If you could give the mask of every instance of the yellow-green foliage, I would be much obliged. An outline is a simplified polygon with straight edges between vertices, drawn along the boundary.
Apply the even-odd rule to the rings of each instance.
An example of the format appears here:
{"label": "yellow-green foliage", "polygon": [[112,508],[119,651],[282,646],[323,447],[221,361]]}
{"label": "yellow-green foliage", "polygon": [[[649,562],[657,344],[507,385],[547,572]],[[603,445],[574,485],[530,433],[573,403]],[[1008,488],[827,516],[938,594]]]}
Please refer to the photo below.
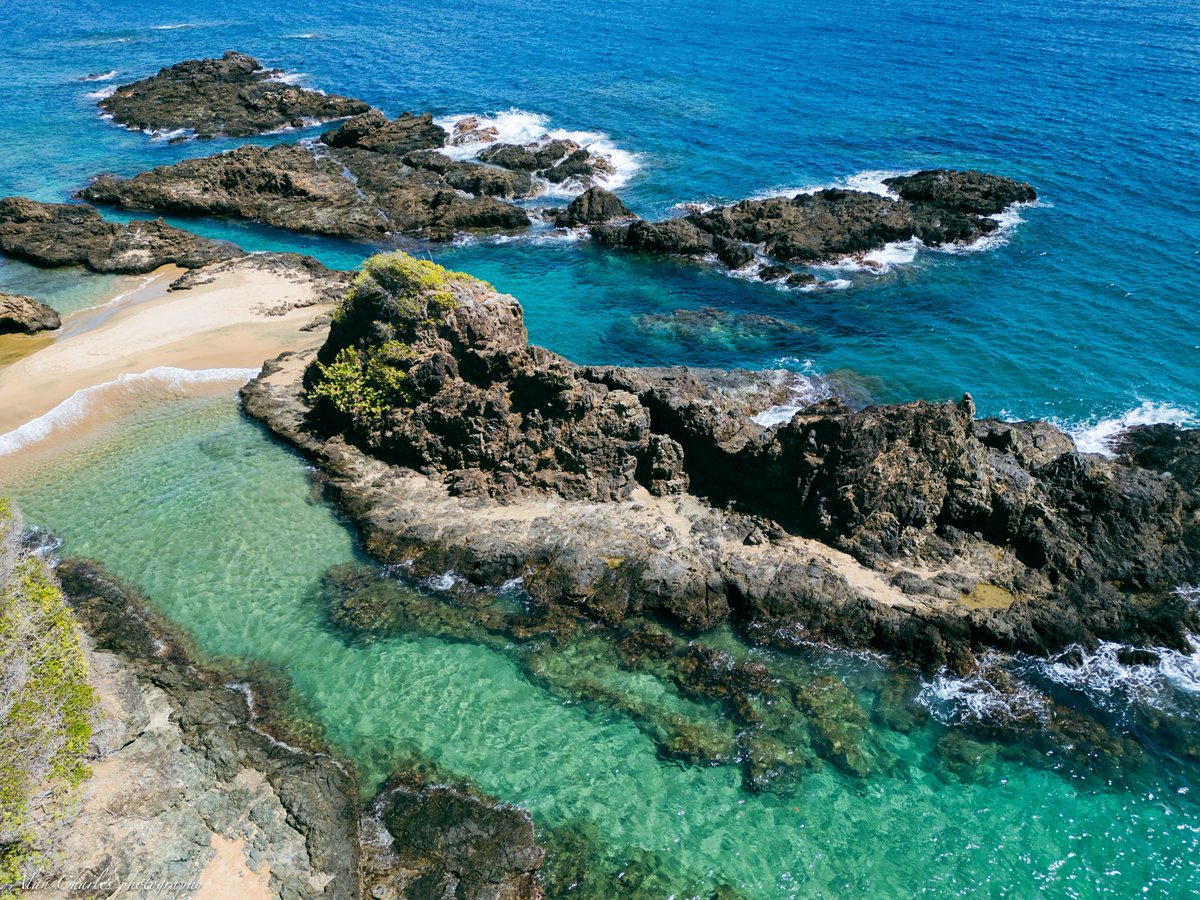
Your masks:
{"label": "yellow-green foliage", "polygon": [[402,252],[375,255],[365,262],[353,281],[346,298],[334,313],[335,320],[340,320],[359,299],[363,290],[378,288],[387,299],[380,312],[400,320],[412,322],[429,322],[440,318],[455,308],[456,302],[450,288],[452,282],[467,282],[475,280],[465,273],[450,271],[428,260],[421,260]]}
{"label": "yellow-green foliage", "polygon": [[401,342],[393,340],[365,351],[359,351],[352,347],[343,348],[331,365],[317,364],[320,377],[312,389],[312,398],[325,398],[341,413],[371,429],[381,424],[384,412],[392,406],[412,403],[412,396],[405,386],[406,368],[416,356],[410,348]]}
{"label": "yellow-green foliage", "polygon": [[90,771],[84,760],[92,732],[94,700],[78,627],[47,564],[37,557],[23,552],[20,546],[20,518],[9,502],[0,498],[0,894],[20,881],[21,866],[34,860],[30,815],[33,805],[45,810],[59,808]]}
{"label": "yellow-green foliage", "polygon": [[457,305],[452,288],[456,284],[474,283],[472,276],[448,270],[430,261],[417,259],[402,252],[376,255],[366,261],[333,316],[341,331],[333,334],[347,343],[330,364],[317,363],[317,378],[311,383],[310,398],[329,401],[333,408],[369,433],[378,429],[388,408],[412,404],[412,395],[406,384],[408,370],[418,355],[399,337],[414,338],[421,326],[438,326]]}

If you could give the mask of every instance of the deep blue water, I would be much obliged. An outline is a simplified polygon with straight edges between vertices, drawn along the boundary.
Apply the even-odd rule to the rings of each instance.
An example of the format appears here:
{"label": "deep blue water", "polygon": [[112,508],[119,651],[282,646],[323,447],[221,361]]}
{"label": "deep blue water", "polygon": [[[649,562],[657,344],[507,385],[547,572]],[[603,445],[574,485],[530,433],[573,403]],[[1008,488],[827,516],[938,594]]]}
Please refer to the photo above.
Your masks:
{"label": "deep blue water", "polygon": [[[1141,414],[1184,416],[1200,409],[1200,154],[1200,4],[1175,0],[1021,0],[976,4],[852,2],[666,3],[483,2],[385,3],[301,0],[280,4],[4,0],[8,29],[0,60],[6,102],[0,106],[0,192],[63,200],[99,171],[131,172],[231,143],[168,145],[101,121],[88,92],[154,72],[160,65],[236,47],[304,78],[306,84],[362,97],[389,112],[427,109],[438,115],[518,109],[548,116],[550,127],[599,132],[638,158],[639,170],[619,192],[643,216],[665,216],[677,202],[734,199],[774,189],[837,182],[864,171],[971,166],[1032,181],[1046,202],[1027,211],[1002,247],[960,255],[926,252],[881,274],[842,274],[846,289],[806,293],[738,280],[705,266],[605,254],[583,243],[521,242],[432,248],[434,259],[486,278],[524,301],[533,339],[580,361],[807,367],[837,377],[870,400],[946,398],[971,390],[982,413],[1054,418],[1079,425],[1144,407]],[[805,326],[804,332],[764,337],[733,330],[698,335],[645,329],[640,316],[703,306],[778,316]],[[370,249],[206,222],[199,230],[232,237],[250,248],[293,247],[348,265]],[[79,76],[117,69],[112,82],[79,83]]]}

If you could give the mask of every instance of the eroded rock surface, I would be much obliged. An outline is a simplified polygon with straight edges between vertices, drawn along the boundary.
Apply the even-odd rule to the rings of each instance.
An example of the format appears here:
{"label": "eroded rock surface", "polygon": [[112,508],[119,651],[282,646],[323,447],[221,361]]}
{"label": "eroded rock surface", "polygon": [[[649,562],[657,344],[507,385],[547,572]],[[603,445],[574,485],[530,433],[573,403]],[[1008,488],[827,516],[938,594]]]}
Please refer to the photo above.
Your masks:
{"label": "eroded rock surface", "polygon": [[335,494],[363,530],[369,550],[389,562],[411,561],[417,571],[435,575],[448,567],[477,582],[495,584],[521,574],[535,599],[574,604],[609,622],[646,609],[665,613],[691,628],[707,628],[733,615],[757,640],[827,640],[893,650],[924,665],[971,666],[974,649],[988,645],[1037,652],[1103,638],[1184,648],[1196,615],[1172,589],[1200,577],[1200,502],[1191,486],[1168,474],[1077,453],[1067,437],[1048,424],[976,421],[971,400],[851,409],[834,400],[808,407],[783,426],[763,428],[749,417],[787,396],[787,374],[581,367],[527,343],[520,305],[474,280],[396,255],[371,261],[339,311],[318,360],[281,359],[242,392],[247,410],[325,466]]}
{"label": "eroded rock surface", "polygon": [[185,130],[202,137],[241,137],[333,120],[366,112],[370,106],[361,100],[300,88],[283,80],[281,71],[264,68],[255,58],[229,50],[219,59],[188,60],[162,69],[154,76],[117,88],[114,93],[100,100],[98,105],[118,123],[134,129],[167,132]]}
{"label": "eroded rock surface", "polygon": [[56,311],[51,307],[29,297],[0,293],[0,334],[33,334],[48,330],[55,330],[61,327],[61,321]]}
{"label": "eroded rock surface", "polygon": [[173,264],[190,269],[241,256],[243,252],[231,243],[207,239],[168,225],[161,220],[138,220],[122,225],[105,221],[95,209],[86,205],[41,203],[18,197],[0,198],[0,252],[45,267],[81,265],[98,272],[139,274],[149,272],[165,264]]}
{"label": "eroded rock surface", "polygon": [[89,201],[119,207],[193,216],[206,215],[247,218],[289,230],[349,238],[381,240],[390,234],[403,234],[444,241],[465,230],[515,230],[529,225],[527,212],[498,198],[521,196],[528,192],[528,176],[522,181],[506,170],[453,160],[425,148],[446,135],[426,117],[403,116],[390,123],[380,114],[373,112],[353,119],[323,137],[326,142],[307,145],[242,146],[228,153],[162,166],[130,178],[102,175],[80,192]]}
{"label": "eroded rock surface", "polygon": [[604,245],[625,247],[642,252],[697,256],[713,254],[733,269],[753,261],[756,248],[782,264],[805,265],[870,252],[888,243],[916,238],[931,246],[953,243],[968,244],[994,232],[1000,225],[993,217],[1014,203],[1036,200],[1032,186],[999,176],[972,171],[928,170],[909,176],[900,176],[884,180],[896,197],[852,190],[834,189],[759,200],[748,200],[674,219],[593,228],[594,238]]}

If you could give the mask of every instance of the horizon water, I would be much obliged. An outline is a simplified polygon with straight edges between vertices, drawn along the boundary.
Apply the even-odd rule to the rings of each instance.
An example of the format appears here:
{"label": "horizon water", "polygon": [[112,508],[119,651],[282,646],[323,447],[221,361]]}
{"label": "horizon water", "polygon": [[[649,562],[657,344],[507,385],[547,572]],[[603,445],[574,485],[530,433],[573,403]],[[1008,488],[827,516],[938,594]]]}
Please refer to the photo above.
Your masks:
{"label": "horizon water", "polygon": [[[1198,422],[1200,334],[1200,8],[1180,2],[992,4],[985,9],[845,2],[806,7],[776,0],[732,13],[721,3],[583,6],[566,2],[420,5],[306,0],[277,9],[239,4],[49,3],[9,0],[11,36],[0,62],[10,101],[0,112],[0,192],[62,202],[99,171],[132,172],[241,142],[170,143],[103,122],[90,95],[182,59],[240,49],[314,87],[360,97],[388,111],[491,115],[513,137],[558,129],[585,134],[621,162],[617,193],[641,216],[665,217],[687,202],[714,203],[829,184],[872,185],[887,174],[936,166],[973,167],[1030,181],[1041,194],[982,249],[958,253],[892,246],[873,269],[836,267],[818,274],[835,286],[819,291],[780,290],[700,263],[633,258],[544,230],[513,240],[478,239],[419,249],[436,261],[486,279],[522,301],[532,340],[580,362],[793,368],[807,391],[837,390],[866,403],[955,398],[970,390],[982,415],[1052,419],[1070,430],[1083,450],[1104,450],[1104,438],[1134,421]],[[1156,708],[1184,728],[1200,729],[1200,655],[1162,654],[1158,666],[1124,666],[1104,647],[1083,671],[1021,659],[1006,662],[1029,689],[1086,712],[1137,743],[1150,761],[1115,784],[1069,753],[1056,760],[995,759],[961,779],[940,762],[937,742],[971,716],[980,696],[959,678],[924,678],[917,694],[932,718],[908,735],[871,723],[868,730],[896,765],[859,780],[820,762],[792,796],[746,793],[736,767],[688,767],[662,760],[628,716],[585,709],[548,692],[496,647],[413,636],[362,643],[346,641],[327,623],[317,588],[326,567],[361,557],[352,533],[312,494],[307,466],[238,412],[232,390],[139,407],[103,437],[0,492],[15,494],[29,521],[58,531],[68,552],[93,556],[138,586],[209,655],[269,663],[287,674],[338,752],[357,763],[368,787],[413,753],[532,813],[539,826],[595,833],[606,865],[646,862],[655,874],[640,896],[705,896],[724,883],[746,896],[1181,896],[1200,891],[1200,774],[1129,712]],[[0,261],[0,289],[29,293],[67,312],[110,301],[121,280]],[[725,638],[737,651],[843,681],[869,716],[892,675],[879,659],[819,649],[783,659]],[[354,267],[375,248],[224,222],[176,220],[176,224],[253,249],[300,250],[337,266]],[[759,330],[729,319],[681,327],[672,312],[703,309],[776,317],[799,327]],[[597,678],[615,678],[610,659],[578,659]],[[261,139],[268,142],[312,136],[315,130]]]}

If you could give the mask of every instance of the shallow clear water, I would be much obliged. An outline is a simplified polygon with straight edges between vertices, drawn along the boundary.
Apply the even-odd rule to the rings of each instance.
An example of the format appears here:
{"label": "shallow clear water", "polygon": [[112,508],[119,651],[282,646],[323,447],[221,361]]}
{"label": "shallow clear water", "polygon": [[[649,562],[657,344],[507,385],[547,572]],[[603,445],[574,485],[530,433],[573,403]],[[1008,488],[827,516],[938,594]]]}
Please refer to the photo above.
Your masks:
{"label": "shallow clear water", "polygon": [[[677,202],[733,199],[782,188],[826,184],[866,171],[972,165],[1034,182],[1048,205],[1026,211],[1008,243],[987,253],[924,253],[882,275],[854,274],[847,289],[817,295],[745,283],[696,266],[602,255],[582,243],[528,242],[433,249],[436,259],[486,278],[525,302],[533,338],[578,361],[768,365],[809,359],[817,372],[851,371],[872,399],[944,398],[972,391],[983,414],[1048,417],[1079,424],[1120,416],[1148,402],[1199,413],[1200,221],[1195,215],[1200,159],[1200,6],[1187,0],[999,1],[985,6],[873,1],[800,4],[779,0],[738,7],[712,0],[652,4],[514,0],[485,7],[463,0],[437,4],[299,0],[282,6],[218,0],[203,5],[137,0],[8,0],[10,34],[0,55],[7,102],[0,111],[0,192],[62,200],[100,171],[126,172],[231,146],[230,142],[172,145],[101,122],[90,94],[183,58],[240,48],[316,87],[358,95],[394,114],[406,108],[444,114],[520,109],[548,116],[548,126],[603,133],[641,165],[621,193],[641,215],[664,216]],[[780,316],[812,329],[791,341],[732,336],[708,342],[638,330],[639,315],[703,306]],[[203,227],[255,247],[290,246],[351,265],[367,250],[240,228]],[[112,81],[80,82],[79,77],[113,70]]]}
{"label": "shallow clear water", "polygon": [[[1200,6],[1179,0],[1015,2],[954,7],[926,2],[718,3],[439,2],[296,1],[288,4],[7,1],[0,113],[0,193],[63,201],[99,171],[128,172],[233,146],[231,142],[171,145],[103,123],[89,94],[184,58],[241,48],[320,87],[360,96],[389,111],[429,110],[439,115],[520,109],[548,116],[548,126],[603,133],[639,165],[620,193],[643,216],[666,216],[678,202],[729,200],[775,190],[840,182],[863,172],[969,165],[1032,181],[1045,200],[986,252],[921,253],[880,273],[835,272],[844,289],[807,294],[739,280],[702,265],[635,258],[548,236],[425,249],[438,261],[485,278],[522,299],[533,339],[582,362],[774,366],[832,376],[844,390],[875,401],[952,397],[970,389],[982,413],[1045,417],[1110,431],[1122,417],[1193,419],[1200,409],[1200,220],[1194,215],[1200,174]],[[413,751],[531,811],[543,826],[591,829],[616,864],[647,854],[671,891],[684,896],[728,882],[750,897],[933,894],[1179,896],[1200,891],[1200,775],[1129,714],[1165,702],[1182,733],[1197,731],[1196,666],[1168,685],[1157,671],[1134,673],[1149,689],[1064,687],[1046,667],[1028,664],[1030,682],[1138,739],[1149,761],[1112,787],[1071,757],[992,761],[960,780],[936,751],[949,726],[934,721],[907,735],[871,724],[868,737],[896,764],[861,780],[819,762],[794,796],[746,794],[736,767],[685,767],[660,760],[650,739],[627,715],[587,710],[530,678],[520,656],[503,647],[412,637],[349,645],[329,628],[316,590],[322,571],[356,556],[353,538],[311,494],[305,466],[222,401],[191,399],[149,415],[39,476],[0,488],[21,501],[29,519],[61,531],[68,551],[92,555],[136,582],[210,654],[261,659],[285,668],[336,744],[372,781]],[[66,312],[103,302],[120,288],[114,279],[0,263],[0,289],[36,295]],[[226,223],[178,223],[255,249],[301,250],[337,266],[355,266],[372,248]],[[844,680],[868,713],[888,675],[871,659],[817,654],[771,663]],[[652,317],[704,307],[774,316],[801,326],[762,333],[732,325],[677,330]],[[692,709],[660,683],[618,673],[607,658],[580,648],[565,661],[667,708]],[[929,682],[930,702],[953,724],[960,685]],[[1128,671],[1108,665],[1096,683],[1122,682]],[[77,80],[116,69],[111,81]]]}
{"label": "shallow clear water", "polygon": [[[1197,769],[1171,760],[1148,739],[1152,763],[1109,788],[1067,754],[1048,765],[998,761],[983,765],[963,782],[940,760],[935,743],[947,730],[934,720],[908,735],[870,724],[866,739],[888,763],[868,778],[853,778],[820,761],[793,795],[746,793],[737,766],[688,767],[658,759],[653,742],[628,717],[571,703],[532,678],[506,648],[407,636],[364,644],[345,641],[326,623],[317,584],[327,566],[356,558],[352,536],[312,494],[306,465],[241,416],[229,399],[185,400],[140,416],[113,435],[14,489],[30,521],[51,523],[65,536],[65,551],[91,555],[138,584],[210,654],[263,660],[285,669],[340,751],[360,764],[367,786],[384,776],[393,762],[417,752],[505,800],[527,807],[542,826],[581,829],[600,838],[602,852],[618,864],[649,858],[658,880],[642,896],[694,896],[725,882],[751,897],[846,895],[965,894],[1087,896],[1095,894],[1177,896],[1199,889],[1200,816]],[[802,679],[830,673],[849,685],[864,711],[870,712],[886,672],[869,658],[831,653],[791,657],[741,649]],[[619,672],[609,658],[584,644],[546,662],[616,685],[677,712],[695,708],[652,677]],[[1200,708],[1180,694],[1181,716],[1194,727]],[[735,648],[731,636],[713,638]]]}

